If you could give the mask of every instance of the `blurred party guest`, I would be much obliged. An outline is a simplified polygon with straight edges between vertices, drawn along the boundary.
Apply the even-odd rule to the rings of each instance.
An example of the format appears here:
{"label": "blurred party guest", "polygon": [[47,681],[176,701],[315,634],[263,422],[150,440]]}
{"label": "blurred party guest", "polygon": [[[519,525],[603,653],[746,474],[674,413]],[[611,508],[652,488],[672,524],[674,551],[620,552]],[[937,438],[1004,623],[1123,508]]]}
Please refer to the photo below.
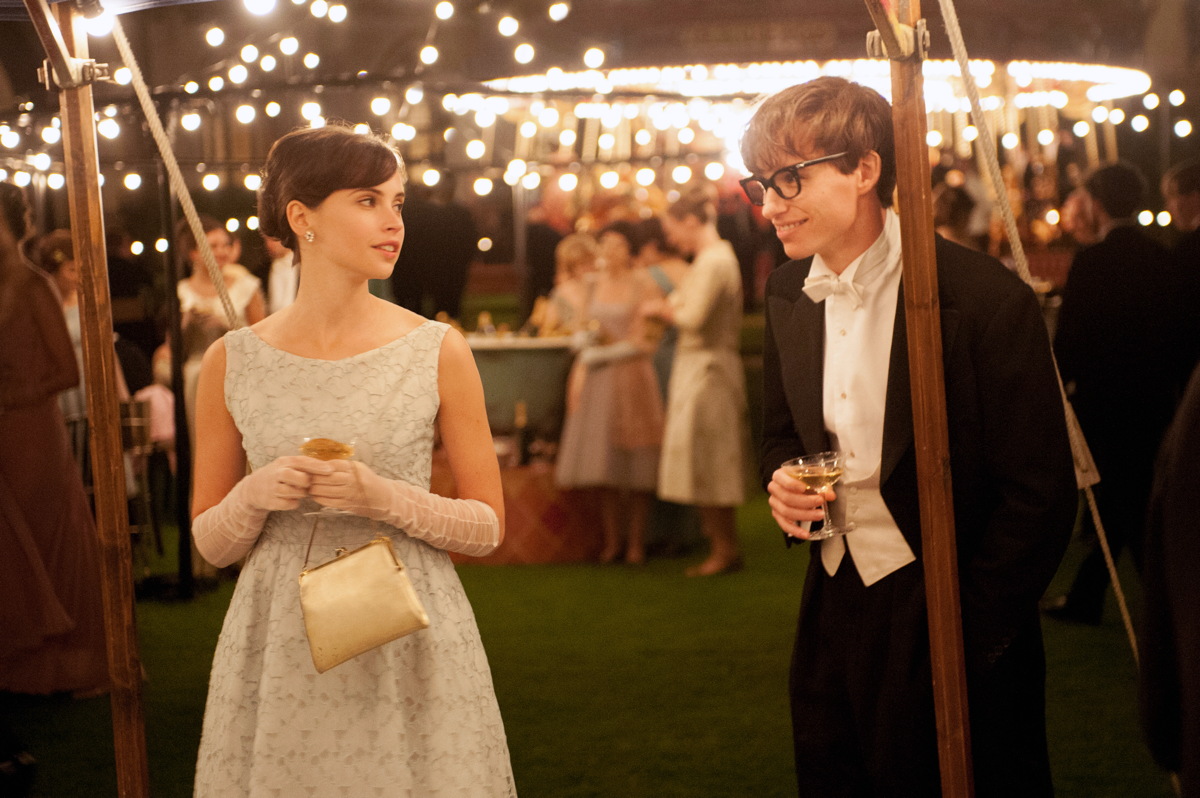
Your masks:
{"label": "blurred party guest", "polygon": [[934,224],[937,233],[948,240],[973,249],[978,248],[977,241],[970,233],[970,223],[975,204],[974,200],[964,187],[942,183],[935,187],[933,194]]}
{"label": "blurred party guest", "polygon": [[0,374],[0,506],[0,561],[6,567],[0,590],[0,691],[41,694],[68,691],[87,695],[107,688],[108,680],[101,598],[98,541],[78,469],[72,462],[65,427],[57,403],[58,393],[79,383],[79,373],[61,308],[49,279],[23,262],[15,244],[23,229],[14,237],[5,219],[0,222]]}
{"label": "blurred party guest", "polygon": [[541,328],[544,334],[570,333],[582,329],[587,317],[587,308],[596,280],[596,266],[599,255],[599,248],[595,239],[587,233],[574,233],[563,238],[555,248],[555,285],[550,294]]}
{"label": "blurred party guest", "polygon": [[1185,384],[1192,371],[1200,361],[1200,315],[1195,311],[1200,305],[1200,158],[1194,158],[1175,165],[1163,176],[1161,188],[1166,208],[1171,215],[1173,225],[1182,235],[1172,253],[1173,279],[1178,285],[1172,314],[1177,325],[1171,336],[1178,342],[1178,357],[1173,365],[1181,386]]}
{"label": "blurred party guest", "polygon": [[32,212],[26,200],[23,190],[14,184],[7,182],[0,182],[0,221],[4,222],[16,240],[16,247],[19,257],[29,265],[37,267],[28,247],[36,233],[32,218]]}
{"label": "blurred party guest", "polygon": [[556,283],[556,248],[564,236],[549,223],[546,209],[540,204],[530,209],[526,217],[525,230],[525,259],[527,268],[522,290],[521,308],[522,316],[530,316],[537,298],[549,295]]}
{"label": "blurred party guest", "polygon": [[[638,223],[638,249],[635,260],[652,279],[663,297],[670,295],[682,282],[688,273],[688,264],[668,241],[663,228],[663,222],[657,217],[651,217]],[[678,331],[675,327],[665,325],[654,357],[654,365],[665,402],[667,394],[667,389],[675,353]]]}
{"label": "blurred party guest", "polygon": [[59,407],[68,426],[72,431],[72,446],[78,459],[84,450],[83,441],[86,434],[86,413],[86,385],[83,364],[81,324],[78,291],[80,275],[78,265],[74,257],[73,245],[70,230],[56,230],[45,236],[38,244],[38,266],[51,278],[59,293],[68,330],[78,365],[80,377],[79,384],[59,394]]}
{"label": "blurred party guest", "polygon": [[431,315],[444,311],[450,318],[458,319],[470,268],[478,250],[478,234],[476,225],[469,209],[453,199],[454,189],[451,179],[447,178],[436,188],[419,185],[411,185],[404,210],[406,233],[406,241],[390,279],[392,291],[397,303],[415,312]]}
{"label": "blurred party guest", "polygon": [[[37,243],[38,265],[53,280],[61,298],[64,316],[74,351],[79,373],[79,384],[59,394],[59,406],[67,426],[73,455],[89,490],[91,485],[91,466],[88,442],[87,400],[79,298],[80,271],[78,262],[75,258],[72,238],[69,230],[60,229],[47,234]],[[114,359],[117,394],[120,400],[129,400],[129,394],[121,362],[119,358]],[[141,354],[135,347],[135,354]]]}
{"label": "blurred party guest", "polygon": [[638,307],[654,292],[646,275],[632,267],[633,243],[637,236],[632,223],[619,221],[604,228],[599,236],[602,268],[583,312],[587,322],[596,324],[599,342],[580,351],[569,379],[567,412],[558,455],[555,479],[561,488],[595,488],[601,501],[604,545],[599,559],[606,563],[622,559],[634,565],[645,561],[645,524],[656,482],[663,423],[662,404]]}
{"label": "blurred party guest", "polygon": [[1180,774],[1183,798],[1200,797],[1200,582],[1194,577],[1200,565],[1200,536],[1196,533],[1200,512],[1200,375],[1198,369],[1164,441],[1158,461],[1145,536],[1143,608],[1140,638],[1139,700],[1143,730],[1154,760],[1166,770]]}
{"label": "blurred party guest", "polygon": [[[1167,328],[1164,313],[1169,297],[1167,253],[1134,219],[1146,192],[1146,180],[1132,164],[1116,163],[1097,168],[1085,178],[1086,204],[1097,225],[1098,243],[1077,252],[1066,281],[1053,345],[1061,374],[1102,481],[1093,490],[1113,557],[1129,544],[1135,562],[1140,568],[1141,536],[1155,453],[1176,403],[1176,383],[1166,366],[1173,347],[1164,345]],[[1067,595],[1047,602],[1046,613],[1058,619],[1093,624],[1100,623],[1109,576],[1102,549],[1096,544],[1083,561]],[[1090,527],[1090,512],[1084,515]]]}
{"label": "blurred party guest", "polygon": [[294,302],[297,290],[299,276],[297,267],[293,264],[293,252],[276,239],[263,235],[263,242],[270,260],[267,287],[268,313],[275,313]]}
{"label": "blurred party guest", "polygon": [[679,340],[669,384],[666,422],[657,491],[661,499],[699,507],[702,531],[712,544],[709,557],[686,572],[690,576],[708,576],[739,570],[742,564],[736,529],[735,510],[744,500],[746,453],[749,438],[746,421],[747,400],[739,344],[742,316],[742,292],[738,262],[729,242],[721,239],[716,228],[716,207],[706,191],[694,190],[673,203],[663,224],[668,238],[677,249],[695,257],[685,280],[664,300],[647,303],[643,308],[679,329]]}
{"label": "blurred party guest", "polygon": [[184,401],[190,427],[194,427],[196,386],[202,357],[209,346],[233,327],[255,324],[266,316],[260,280],[234,261],[234,243],[228,231],[214,218],[201,216],[200,223],[216,263],[222,274],[224,285],[232,304],[237,325],[231,325],[215,286],[205,265],[198,245],[187,220],[181,220],[175,231],[176,251],[186,258],[191,270],[190,276],[179,281],[177,288],[181,317],[184,382]]}
{"label": "blurred party guest", "polygon": [[1093,204],[1085,188],[1081,186],[1072,191],[1063,202],[1061,213],[1061,228],[1080,246],[1091,246],[1099,241],[1099,233],[1096,220],[1093,212]]}

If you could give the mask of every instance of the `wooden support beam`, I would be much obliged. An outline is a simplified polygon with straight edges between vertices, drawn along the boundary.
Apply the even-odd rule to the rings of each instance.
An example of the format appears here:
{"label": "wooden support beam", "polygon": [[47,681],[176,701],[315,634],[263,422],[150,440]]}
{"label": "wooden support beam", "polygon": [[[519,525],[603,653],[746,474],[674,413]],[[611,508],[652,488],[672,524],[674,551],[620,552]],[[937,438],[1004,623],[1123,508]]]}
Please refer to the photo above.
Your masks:
{"label": "wooden support beam", "polygon": [[[111,688],[111,699],[118,794],[124,798],[145,798],[150,795],[142,703],[142,670],[138,653],[134,613],[133,580],[115,358],[100,187],[93,98],[90,84],[60,89],[64,157],[73,242],[81,275],[80,304],[97,521],[102,557],[102,588]],[[87,58],[87,42],[71,2],[56,3],[54,14],[64,35],[69,57]],[[32,0],[27,0],[31,15],[38,13]]]}
{"label": "wooden support beam", "polygon": [[[926,140],[926,118],[921,57],[915,54],[891,59],[892,99],[903,259],[903,275],[922,534],[922,561],[925,579],[942,794],[948,798],[969,798],[974,794],[952,493],[933,224],[932,193]],[[919,0],[900,0],[888,8],[882,0],[865,0],[874,20],[884,19],[915,29],[920,18]]]}

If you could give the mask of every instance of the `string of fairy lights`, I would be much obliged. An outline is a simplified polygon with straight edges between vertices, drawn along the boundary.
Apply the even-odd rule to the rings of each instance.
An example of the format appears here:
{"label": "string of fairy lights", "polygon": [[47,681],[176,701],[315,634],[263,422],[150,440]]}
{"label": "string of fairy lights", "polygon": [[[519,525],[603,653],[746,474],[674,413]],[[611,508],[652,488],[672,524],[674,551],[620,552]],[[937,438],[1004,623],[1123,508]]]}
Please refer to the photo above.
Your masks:
{"label": "string of fairy lights", "polygon": [[[494,11],[496,36],[511,46],[513,76],[470,86],[444,84],[438,81],[439,27],[462,11],[450,0],[432,5],[428,33],[411,68],[402,76],[360,73],[336,82],[318,73],[322,55],[276,23],[272,33],[235,40],[222,27],[209,27],[201,37],[216,59],[199,74],[180,76],[177,85],[155,89],[182,146],[199,146],[201,138],[264,125],[323,125],[330,118],[357,120],[357,128],[389,134],[408,158],[410,178],[433,187],[452,174],[485,201],[503,185],[515,192],[627,192],[643,198],[653,186],[669,197],[690,181],[745,173],[736,146],[757,97],[826,73],[847,77],[890,95],[889,64],[878,60],[803,61],[604,69],[608,54],[593,43],[580,43],[577,62],[526,73],[537,56],[537,44],[525,35],[536,27],[509,13]],[[1194,135],[1187,98],[1181,88],[1157,93],[1145,72],[1115,66],[1015,61],[1005,64],[972,60],[970,74],[983,95],[983,107],[1003,149],[1051,152],[1065,129],[1084,144],[1090,162],[1116,158],[1117,128],[1167,141]],[[65,184],[58,148],[63,134],[57,112],[25,102],[0,123],[0,180],[61,190]],[[978,131],[971,122],[956,63],[930,60],[924,63],[929,148],[963,158],[973,157]],[[131,99],[104,105],[95,113],[105,191],[138,192],[149,182],[136,161],[106,158],[105,145],[142,128]],[[235,184],[255,193],[261,183],[254,162],[210,159],[192,162],[196,190],[212,192]],[[242,0],[249,15],[263,17],[278,12],[303,13],[337,27],[352,13],[346,5],[322,0]],[[553,2],[542,9],[551,26],[569,18],[569,2]],[[112,30],[104,16],[87,21],[89,35],[105,36]],[[229,230],[258,228],[255,216],[227,219]],[[1170,224],[1169,216],[1145,210],[1138,219],[1144,224]],[[121,87],[131,82],[128,68],[114,69],[111,82]],[[166,251],[167,241],[135,246]],[[1056,224],[1058,212],[1052,209],[1046,220]]]}

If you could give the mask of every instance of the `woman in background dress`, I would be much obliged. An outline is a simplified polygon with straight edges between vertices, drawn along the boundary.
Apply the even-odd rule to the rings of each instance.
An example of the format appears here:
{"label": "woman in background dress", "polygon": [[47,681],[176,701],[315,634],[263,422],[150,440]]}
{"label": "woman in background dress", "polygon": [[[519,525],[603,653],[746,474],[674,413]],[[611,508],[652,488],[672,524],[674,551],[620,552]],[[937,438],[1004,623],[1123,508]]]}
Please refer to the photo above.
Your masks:
{"label": "woman in background dress", "polygon": [[191,270],[189,277],[180,280],[177,286],[181,317],[185,406],[190,427],[194,430],[196,389],[201,360],[208,347],[234,326],[248,326],[262,320],[266,314],[260,280],[239,264],[233,262],[235,251],[230,233],[215,219],[201,215],[200,222],[215,261],[223,276],[224,284],[234,310],[236,325],[231,325],[217,291],[202,258],[198,244],[186,220],[181,220],[175,231],[177,252],[186,253]]}
{"label": "woman in background dress", "polygon": [[[90,493],[92,483],[88,436],[87,399],[79,299],[80,269],[75,257],[72,236],[70,230],[58,229],[44,236],[37,244],[38,266],[51,278],[59,294],[68,331],[75,354],[79,375],[79,384],[60,393],[58,403],[66,424],[73,455],[83,477],[86,488]],[[114,356],[117,397],[123,401],[129,400],[129,392],[120,363]]]}
{"label": "woman in background dress", "polygon": [[581,328],[586,321],[586,308],[595,285],[597,260],[599,252],[596,241],[591,235],[584,233],[573,233],[563,238],[555,247],[555,285],[549,296],[541,329],[543,334],[573,333]]}
{"label": "woman in background dress", "polygon": [[586,309],[587,320],[598,327],[599,342],[580,351],[569,379],[567,411],[556,464],[556,483],[564,489],[594,489],[600,498],[604,544],[599,560],[607,564],[621,559],[630,564],[642,564],[645,559],[645,527],[656,480],[663,421],[662,403],[650,356],[658,341],[648,342],[638,307],[656,291],[643,271],[632,268],[632,254],[636,233],[632,223],[617,221],[602,230],[599,237],[602,267]]}
{"label": "woman in background dress", "polygon": [[[197,798],[280,795],[359,796],[515,796],[504,730],[474,616],[447,552],[484,555],[503,540],[503,494],[479,376],[462,334],[370,294],[368,280],[389,278],[402,243],[405,172],[398,153],[376,136],[355,134],[347,125],[296,130],[277,141],[268,156],[258,203],[263,231],[293,250],[304,271],[295,302],[253,326],[228,333],[205,354],[198,394],[193,534],[201,554],[218,568],[246,556],[215,652],[195,779]],[[302,619],[297,578],[307,559],[316,566],[379,535],[390,538],[432,622],[428,628],[392,641],[318,674],[313,665]],[[434,434],[440,435],[458,491],[458,500],[429,493]],[[353,446],[355,459],[323,461],[298,454],[305,437],[328,437]],[[345,510],[344,514],[310,516],[322,506]]]}
{"label": "woman in background dress", "polygon": [[[662,221],[657,217],[651,217],[638,223],[638,246],[636,261],[652,279],[663,297],[670,295],[682,282],[688,273],[689,265],[667,240]],[[679,332],[673,327],[665,327],[653,358],[656,373],[664,400],[667,401],[667,390]]]}
{"label": "woman in background dress", "polygon": [[644,311],[675,326],[680,332],[669,385],[664,439],[657,494],[664,500],[698,506],[702,531],[712,544],[708,559],[686,571],[689,576],[708,576],[740,570],[742,562],[736,529],[735,509],[744,501],[748,436],[744,373],[739,351],[742,308],[741,278],[735,252],[717,233],[715,204],[705,191],[694,191],[683,196],[670,207],[663,224],[669,240],[679,251],[694,256],[687,278],[667,299],[645,305]]}
{"label": "woman in background dress", "polygon": [[0,220],[0,382],[0,552],[5,572],[0,589],[0,691],[35,694],[69,692],[84,696],[102,692],[109,685],[101,598],[99,548],[94,523],[78,469],[73,462],[56,396],[79,383],[78,369],[58,297],[47,276],[31,267],[19,253],[16,240],[26,237],[24,227],[13,236],[6,213]]}

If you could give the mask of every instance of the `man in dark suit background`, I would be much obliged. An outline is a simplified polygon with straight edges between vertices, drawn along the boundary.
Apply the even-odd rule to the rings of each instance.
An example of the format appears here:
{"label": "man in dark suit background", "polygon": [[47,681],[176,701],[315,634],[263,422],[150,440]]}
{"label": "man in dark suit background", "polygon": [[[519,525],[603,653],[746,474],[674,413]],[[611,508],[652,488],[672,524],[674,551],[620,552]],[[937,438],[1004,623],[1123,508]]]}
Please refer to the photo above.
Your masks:
{"label": "man in dark suit background", "polygon": [[415,184],[410,184],[404,209],[405,235],[404,243],[390,278],[393,293],[397,304],[431,318],[439,311],[445,311],[451,318],[460,319],[462,300],[478,244],[477,229],[469,209],[454,201],[452,182],[447,179],[435,189]]}
{"label": "man in dark suit background", "polygon": [[1140,651],[1139,700],[1142,726],[1154,760],[1166,770],[1180,774],[1183,798],[1200,797],[1200,582],[1195,575],[1200,563],[1200,537],[1196,530],[1200,509],[1200,371],[1196,371],[1163,444],[1157,467],[1146,532],[1143,580],[1143,611],[1139,642]]}
{"label": "man in dark suit background", "polygon": [[[773,271],[767,286],[764,355],[764,436],[760,465],[775,520],[790,540],[808,538],[808,524],[822,520],[818,500],[777,466],[800,454],[838,448],[849,458],[831,515],[857,525],[849,534],[815,543],[805,582],[790,678],[795,758],[801,796],[928,796],[940,794],[901,274],[898,216],[891,210],[895,164],[890,107],[876,92],[838,78],[824,77],[779,93],[761,104],[743,137],[742,156],[755,177],[742,182],[793,260]],[[1037,603],[1061,559],[1075,515],[1076,492],[1064,418],[1045,329],[1034,294],[995,260],[939,239],[937,255],[949,437],[976,787],[978,796],[1052,795],[1045,735],[1043,654]]]}
{"label": "man in dark suit background", "polygon": [[1200,314],[1196,313],[1200,305],[1200,158],[1193,158],[1174,165],[1162,178],[1161,188],[1166,210],[1171,214],[1173,226],[1182,234],[1172,252],[1172,282],[1180,287],[1174,291],[1174,311],[1177,327],[1174,338],[1179,356],[1175,366],[1181,387],[1185,385],[1194,368],[1200,360]]}
{"label": "man in dark suit background", "polygon": [[[1177,352],[1169,337],[1171,293],[1179,289],[1168,272],[1168,251],[1145,233],[1133,217],[1143,205],[1147,183],[1138,168],[1121,161],[1095,169],[1083,180],[1084,200],[1096,222],[1099,242],[1076,253],[1064,289],[1054,343],[1060,371],[1102,481],[1093,489],[1113,558],[1117,558],[1127,544],[1140,571],[1141,541],[1155,454],[1178,397],[1179,384],[1169,364]],[[1102,550],[1096,543],[1084,558],[1068,593],[1047,603],[1046,613],[1055,619],[1094,624],[1100,623],[1109,576]],[[1085,527],[1094,531],[1090,512],[1085,512]]]}

